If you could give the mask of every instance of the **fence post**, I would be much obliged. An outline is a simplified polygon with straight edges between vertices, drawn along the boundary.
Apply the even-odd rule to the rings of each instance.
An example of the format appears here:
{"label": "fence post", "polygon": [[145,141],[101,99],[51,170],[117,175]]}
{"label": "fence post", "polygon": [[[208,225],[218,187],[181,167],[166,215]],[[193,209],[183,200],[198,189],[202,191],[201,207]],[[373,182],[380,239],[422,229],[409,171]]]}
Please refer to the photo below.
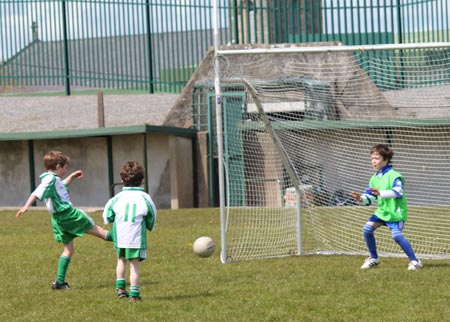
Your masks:
{"label": "fence post", "polygon": [[66,95],[69,96],[71,95],[70,84],[70,79],[69,60],[68,49],[67,28],[67,24],[66,5],[66,1],[62,0],[62,21],[63,35],[64,53],[64,57],[65,73],[64,77],[65,81],[65,87]]}
{"label": "fence post", "polygon": [[154,93],[153,75],[152,56],[152,49],[151,34],[150,5],[149,0],[146,0],[146,23],[147,33],[148,51],[148,55],[149,71],[148,69],[149,75],[149,93]]}
{"label": "fence post", "polygon": [[98,127],[100,128],[105,127],[104,107],[104,100],[103,91],[101,90],[99,90],[97,94],[98,108]]}
{"label": "fence post", "polygon": [[403,39],[402,20],[401,5],[401,1],[399,0],[397,0],[397,15],[398,33],[398,41],[401,45],[403,43]]}

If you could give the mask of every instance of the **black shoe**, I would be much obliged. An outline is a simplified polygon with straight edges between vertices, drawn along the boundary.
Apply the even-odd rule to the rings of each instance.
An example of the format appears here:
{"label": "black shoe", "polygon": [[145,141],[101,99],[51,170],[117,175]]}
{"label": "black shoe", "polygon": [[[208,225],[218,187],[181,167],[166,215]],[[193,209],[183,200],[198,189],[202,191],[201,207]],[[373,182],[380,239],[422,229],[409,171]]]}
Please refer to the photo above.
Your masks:
{"label": "black shoe", "polygon": [[125,290],[120,288],[117,290],[117,294],[119,298],[128,298],[129,296],[128,292]]}
{"label": "black shoe", "polygon": [[52,289],[55,290],[64,290],[69,289],[69,286],[67,282],[65,282],[62,284],[58,283],[58,281],[55,281],[52,285]]}

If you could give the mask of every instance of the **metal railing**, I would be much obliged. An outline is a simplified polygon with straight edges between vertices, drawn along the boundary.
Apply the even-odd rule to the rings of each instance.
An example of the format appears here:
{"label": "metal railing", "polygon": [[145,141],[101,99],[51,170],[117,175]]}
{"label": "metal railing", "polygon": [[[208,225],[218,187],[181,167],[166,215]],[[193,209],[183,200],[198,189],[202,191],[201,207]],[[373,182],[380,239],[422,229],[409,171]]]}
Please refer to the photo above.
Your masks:
{"label": "metal railing", "polygon": [[[151,93],[160,92],[180,92],[213,43],[213,0],[107,0],[69,0],[65,1],[29,0],[0,0],[0,92],[17,87],[31,87],[35,89],[64,89],[68,96],[74,88],[140,90]],[[450,3],[443,0],[348,0],[344,1],[326,0],[219,0],[219,23],[221,44],[268,43],[338,41],[348,45],[446,41],[450,41],[450,28],[449,23]]]}

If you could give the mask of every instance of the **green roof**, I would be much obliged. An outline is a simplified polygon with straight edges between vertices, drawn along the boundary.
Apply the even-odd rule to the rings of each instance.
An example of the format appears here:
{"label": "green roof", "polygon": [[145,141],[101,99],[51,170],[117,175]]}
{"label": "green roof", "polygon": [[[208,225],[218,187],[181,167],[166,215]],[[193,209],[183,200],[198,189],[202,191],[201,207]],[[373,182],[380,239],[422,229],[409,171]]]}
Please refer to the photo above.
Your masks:
{"label": "green roof", "polygon": [[145,124],[143,125],[115,127],[110,127],[87,129],[78,129],[53,131],[35,132],[6,132],[0,133],[0,141],[36,140],[47,139],[75,138],[90,137],[136,134],[150,133],[169,134],[177,136],[193,137],[197,133],[196,129],[161,126],[156,126]]}

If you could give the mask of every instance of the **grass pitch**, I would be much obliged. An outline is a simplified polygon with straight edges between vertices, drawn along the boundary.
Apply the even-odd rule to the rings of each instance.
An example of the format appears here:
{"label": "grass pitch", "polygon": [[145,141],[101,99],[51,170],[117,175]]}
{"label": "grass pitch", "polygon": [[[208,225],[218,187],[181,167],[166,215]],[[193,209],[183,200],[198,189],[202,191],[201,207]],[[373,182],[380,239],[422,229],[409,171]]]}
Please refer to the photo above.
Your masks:
{"label": "grass pitch", "polygon": [[[12,211],[1,211],[0,241],[2,288],[0,299],[0,321],[84,321],[178,321],[182,322],[215,321],[399,321],[450,321],[450,262],[446,260],[424,260],[425,267],[419,271],[407,271],[407,258],[383,258],[380,266],[375,269],[363,271],[359,268],[363,261],[362,256],[306,256],[221,264],[219,258],[220,245],[212,257],[205,259],[194,256],[191,246],[194,240],[201,235],[211,236],[220,244],[219,211],[215,209],[194,209],[196,210],[159,211],[155,231],[149,234],[149,258],[141,264],[141,302],[133,303],[117,299],[114,291],[116,258],[111,244],[91,236],[75,240],[75,253],[68,271],[68,279],[71,289],[67,291],[52,291],[50,286],[55,277],[58,259],[63,247],[53,241],[49,214],[45,211],[29,211],[17,222]],[[101,213],[91,213],[92,217],[101,224]]]}

